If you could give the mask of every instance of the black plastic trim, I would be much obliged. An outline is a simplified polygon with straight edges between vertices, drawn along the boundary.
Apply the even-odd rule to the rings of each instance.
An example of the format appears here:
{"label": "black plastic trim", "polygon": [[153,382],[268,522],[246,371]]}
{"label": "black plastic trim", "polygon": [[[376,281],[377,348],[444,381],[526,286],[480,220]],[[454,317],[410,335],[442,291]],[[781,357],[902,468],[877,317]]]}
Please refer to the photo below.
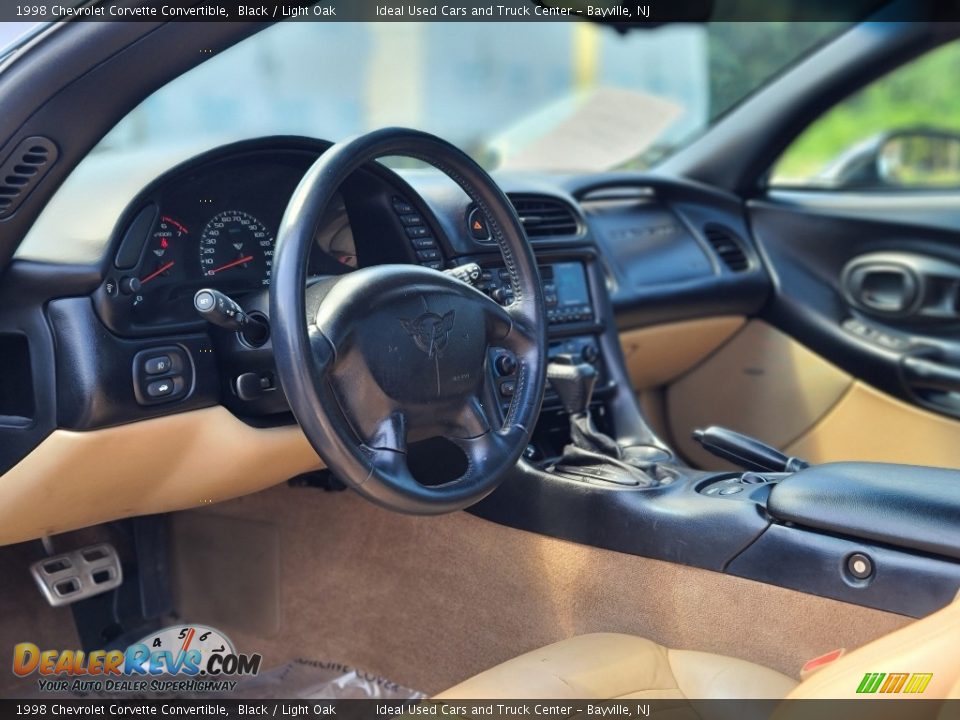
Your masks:
{"label": "black plastic trim", "polygon": [[[204,334],[173,336],[160,339],[128,340],[113,335],[99,320],[88,297],[58,299],[49,303],[48,314],[56,345],[57,426],[65,428],[84,430],[132,422],[162,415],[216,405],[219,401],[219,382],[216,364],[209,337]],[[161,349],[175,344],[190,356],[195,374],[192,389],[182,400],[143,407],[138,403],[132,375],[135,356],[144,350]]]}
{"label": "black plastic trim", "polygon": [[[940,558],[908,553],[874,543],[829,535],[781,525],[771,525],[761,537],[734,560],[726,570],[729,574],[859,605],[918,618],[925,616],[948,605],[954,598],[960,585],[960,565]],[[846,570],[848,557],[861,552],[871,560],[874,568],[871,576],[864,580],[859,580]]]}
{"label": "black plastic trim", "polygon": [[608,487],[564,479],[523,464],[490,496],[470,509],[473,514],[510,526],[601,548],[709,569],[720,572],[770,525],[760,506],[751,502],[728,502],[696,492],[695,487],[711,474],[691,471],[670,485],[641,489],[612,485]]}
{"label": "black plastic trim", "polygon": [[819,465],[795,474],[775,486],[768,501],[768,512],[778,520],[833,533],[960,560],[960,471],[903,465],[846,462]]}

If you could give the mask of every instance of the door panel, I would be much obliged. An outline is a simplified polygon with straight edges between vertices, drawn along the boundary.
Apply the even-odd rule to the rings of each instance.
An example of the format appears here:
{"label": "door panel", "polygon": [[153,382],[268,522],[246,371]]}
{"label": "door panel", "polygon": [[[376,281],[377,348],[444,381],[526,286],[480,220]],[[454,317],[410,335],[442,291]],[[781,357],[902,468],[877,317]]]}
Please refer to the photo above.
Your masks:
{"label": "door panel", "polygon": [[900,221],[875,214],[875,202],[866,202],[861,195],[810,192],[801,203],[796,192],[786,201],[777,196],[748,204],[754,234],[776,279],[777,293],[761,316],[860,380],[907,403],[951,417],[960,417],[960,220],[953,207],[928,204],[921,193],[915,203],[928,208],[923,225],[916,215]]}
{"label": "door panel", "polygon": [[784,448],[799,439],[829,411],[849,389],[853,381],[849,375],[766,323],[752,320],[734,337],[705,361],[670,386],[666,392],[666,411],[672,440],[687,459],[704,468],[731,467],[705,451],[691,438],[694,429],[716,424],[756,437],[778,448]]}

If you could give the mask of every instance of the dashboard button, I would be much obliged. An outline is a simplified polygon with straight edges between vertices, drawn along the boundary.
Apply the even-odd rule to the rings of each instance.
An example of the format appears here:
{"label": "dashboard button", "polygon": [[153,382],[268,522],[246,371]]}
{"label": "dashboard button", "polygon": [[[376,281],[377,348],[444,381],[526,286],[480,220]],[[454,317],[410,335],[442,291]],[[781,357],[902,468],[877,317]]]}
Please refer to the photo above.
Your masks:
{"label": "dashboard button", "polygon": [[516,386],[514,381],[505,381],[500,384],[499,389],[500,395],[504,397],[512,397],[515,392]]}
{"label": "dashboard button", "polygon": [[405,214],[414,212],[414,208],[409,202],[398,196],[394,196],[392,200],[395,211],[399,214]]}
{"label": "dashboard button", "polygon": [[473,238],[480,240],[487,240],[491,237],[486,218],[478,208],[474,208],[470,213],[468,217],[468,227]]}
{"label": "dashboard button", "polygon": [[204,290],[196,294],[194,298],[194,303],[197,310],[202,311],[211,310],[215,304],[215,297],[211,292]]}
{"label": "dashboard button", "polygon": [[436,244],[434,239],[429,237],[423,238],[416,238],[412,240],[412,244],[414,248],[419,249],[424,249],[435,248]]}
{"label": "dashboard button", "polygon": [[518,365],[517,361],[513,355],[507,354],[500,354],[495,361],[495,365],[497,370],[500,375],[507,376],[514,374],[516,372]]}
{"label": "dashboard button", "polygon": [[409,238],[422,238],[431,236],[428,228],[424,226],[406,226],[405,229],[406,233]]}
{"label": "dashboard button", "polygon": [[438,250],[434,249],[428,249],[424,250],[418,250],[417,255],[418,259],[422,261],[431,261],[440,259],[440,254]]}
{"label": "dashboard button", "polygon": [[166,373],[170,371],[172,364],[170,357],[166,355],[152,357],[147,359],[144,364],[144,370],[149,375],[157,375]]}
{"label": "dashboard button", "polygon": [[157,380],[148,384],[146,388],[146,393],[149,398],[159,398],[168,396],[173,394],[175,389],[175,382],[177,378],[168,378],[170,379]]}
{"label": "dashboard button", "polygon": [[424,224],[423,219],[419,214],[411,213],[413,214],[405,214],[400,216],[401,221],[404,225],[411,226],[418,226]]}
{"label": "dashboard button", "polygon": [[141,285],[141,281],[135,277],[125,277],[121,279],[119,287],[122,293],[127,295],[139,292]]}

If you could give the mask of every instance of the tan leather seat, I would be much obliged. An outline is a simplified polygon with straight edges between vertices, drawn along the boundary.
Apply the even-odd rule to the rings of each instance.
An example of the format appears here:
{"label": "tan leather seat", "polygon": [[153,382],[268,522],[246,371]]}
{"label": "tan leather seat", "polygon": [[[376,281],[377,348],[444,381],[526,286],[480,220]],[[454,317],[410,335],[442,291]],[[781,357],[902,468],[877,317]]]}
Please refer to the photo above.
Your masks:
{"label": "tan leather seat", "polygon": [[668,649],[649,640],[624,634],[598,633],[571,638],[528,653],[484,672],[437,696],[438,699],[631,699],[734,698],[782,698],[795,687],[797,682],[773,670],[738,659],[696,651]]}
{"label": "tan leather seat", "polygon": [[879,639],[827,665],[800,683],[771,669],[734,658],[694,651],[667,649],[651,641],[629,635],[600,633],[571,638],[526,654],[484,672],[438,695],[437,699],[665,699],[715,699],[738,698],[806,699],[878,697],[856,693],[866,673],[933,673],[923,693],[911,696],[927,699],[958,698],[960,691],[960,598],[942,610]]}

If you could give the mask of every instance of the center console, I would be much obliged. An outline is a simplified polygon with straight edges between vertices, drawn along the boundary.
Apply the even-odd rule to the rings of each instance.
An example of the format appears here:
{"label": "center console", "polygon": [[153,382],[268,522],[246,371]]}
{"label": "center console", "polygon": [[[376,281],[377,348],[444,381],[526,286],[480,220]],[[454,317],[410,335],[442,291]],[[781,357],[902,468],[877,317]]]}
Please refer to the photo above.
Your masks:
{"label": "center console", "polygon": [[[604,280],[594,249],[587,247],[561,250],[536,250],[548,320],[548,363],[572,358],[593,368],[596,378],[590,412],[599,430],[610,435],[628,438],[652,436],[637,409],[626,378]],[[565,411],[555,389],[548,382],[544,397],[542,412],[526,454],[526,460],[543,465],[559,457],[570,440],[569,413]],[[465,258],[480,265],[482,273],[475,286],[501,305],[508,305],[513,299],[508,273],[499,256]],[[510,352],[501,348],[491,348],[488,360],[494,376],[495,400],[505,411],[515,390],[517,364]]]}

